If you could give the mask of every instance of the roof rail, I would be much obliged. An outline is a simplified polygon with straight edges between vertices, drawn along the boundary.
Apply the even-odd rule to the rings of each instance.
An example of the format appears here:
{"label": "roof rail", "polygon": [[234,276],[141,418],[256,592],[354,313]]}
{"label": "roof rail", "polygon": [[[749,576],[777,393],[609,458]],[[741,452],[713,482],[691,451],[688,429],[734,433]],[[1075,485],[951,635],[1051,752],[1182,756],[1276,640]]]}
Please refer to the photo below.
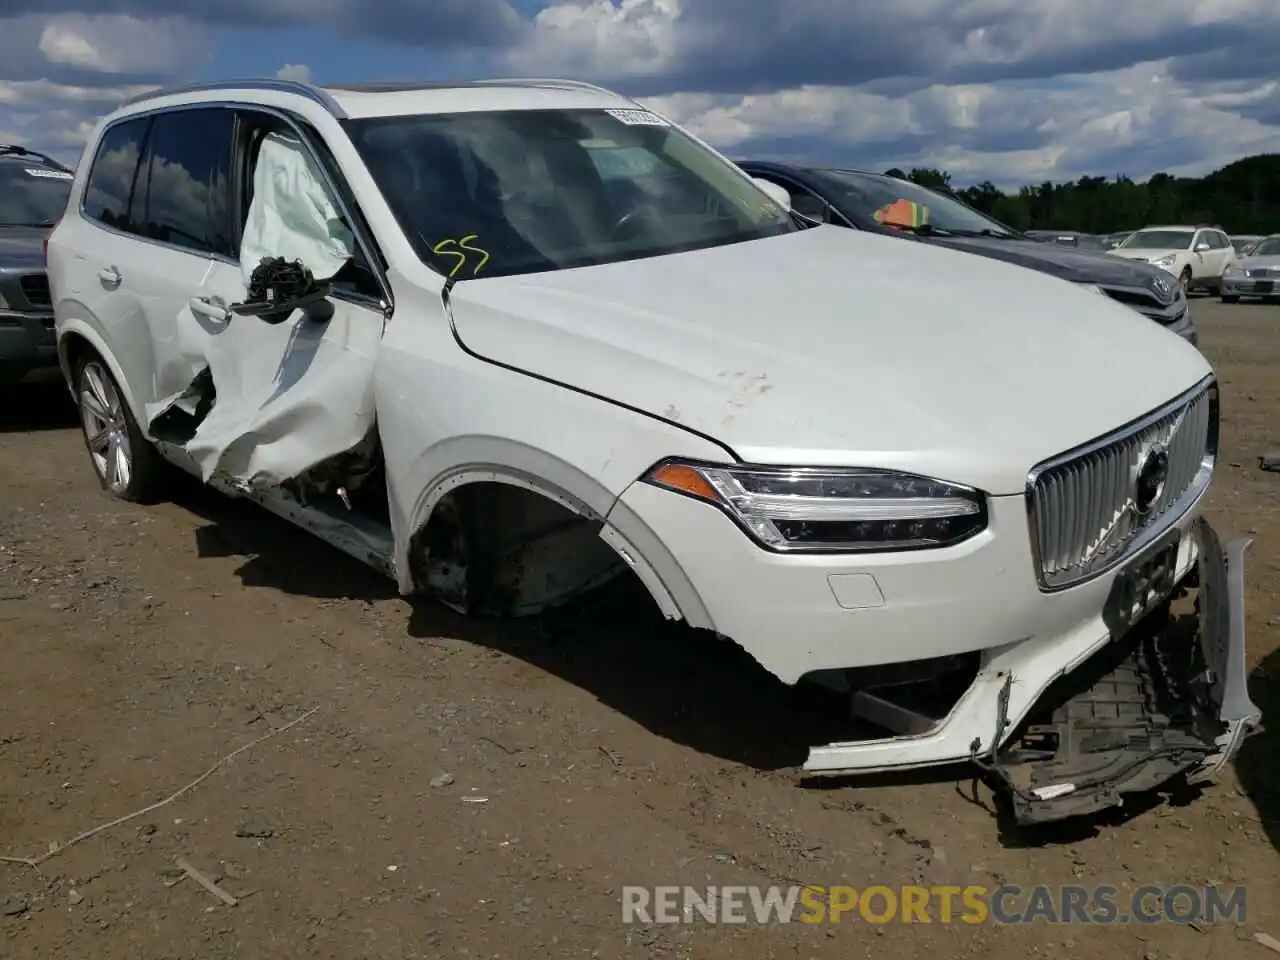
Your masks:
{"label": "roof rail", "polygon": [[451,81],[381,81],[350,83],[326,84],[329,89],[357,92],[406,92],[424,90],[476,87],[517,86],[569,90],[582,90],[620,96],[614,92],[603,87],[583,81],[553,78],[482,78],[478,79]]}
{"label": "roof rail", "polygon": [[369,81],[367,82],[331,83],[326,85],[326,89],[353,92],[385,93],[404,92],[435,89],[449,89],[470,85],[465,81],[446,82],[442,81]]}
{"label": "roof rail", "polygon": [[157,88],[124,100],[119,106],[126,107],[173,95],[238,90],[287,93],[301,96],[323,107],[336,118],[345,119],[345,113],[332,96],[323,89],[313,84],[300,81],[274,78],[256,78],[252,79],[205,81],[164,88]]}
{"label": "roof rail", "polygon": [[479,85],[516,85],[542,87],[553,89],[580,90],[607,94],[613,96],[622,96],[615,92],[599,85],[584,81],[562,78],[495,78],[478,81]]}
{"label": "roof rail", "polygon": [[74,172],[68,166],[49,155],[14,144],[0,144],[0,157],[7,156],[22,156],[31,157],[62,172]]}

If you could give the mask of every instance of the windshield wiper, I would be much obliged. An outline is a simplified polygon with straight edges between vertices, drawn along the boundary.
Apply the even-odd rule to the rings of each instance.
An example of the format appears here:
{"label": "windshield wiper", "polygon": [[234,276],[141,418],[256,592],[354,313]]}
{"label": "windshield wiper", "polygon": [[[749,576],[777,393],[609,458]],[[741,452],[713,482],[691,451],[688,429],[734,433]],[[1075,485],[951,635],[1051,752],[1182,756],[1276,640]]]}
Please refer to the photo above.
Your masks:
{"label": "windshield wiper", "polygon": [[1022,239],[1015,234],[999,231],[994,231],[990,229],[974,230],[966,230],[954,229],[946,231],[952,235],[962,237],[987,237],[997,239]]}
{"label": "windshield wiper", "polygon": [[894,230],[899,230],[920,236],[949,236],[958,235],[956,231],[942,229],[935,227],[930,223],[918,225],[892,224],[883,224],[881,225]]}

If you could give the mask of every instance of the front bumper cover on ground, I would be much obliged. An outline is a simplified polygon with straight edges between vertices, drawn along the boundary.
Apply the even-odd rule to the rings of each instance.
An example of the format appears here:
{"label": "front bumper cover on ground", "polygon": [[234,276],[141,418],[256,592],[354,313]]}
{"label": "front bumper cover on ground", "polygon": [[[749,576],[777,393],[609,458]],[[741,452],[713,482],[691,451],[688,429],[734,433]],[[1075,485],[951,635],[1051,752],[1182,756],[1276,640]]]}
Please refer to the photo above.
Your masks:
{"label": "front bumper cover on ground", "polygon": [[[973,741],[969,757],[998,787],[1009,794],[1016,819],[1023,824],[1059,820],[1121,805],[1127,795],[1149,790],[1181,776],[1193,783],[1214,780],[1261,722],[1261,713],[1248,696],[1243,595],[1243,559],[1251,539],[1234,540],[1225,549],[1208,523],[1200,518],[1191,526],[1181,550],[1194,549],[1197,559],[1180,586],[1196,590],[1194,617],[1173,617],[1169,598],[1129,629],[1116,631],[1111,642],[1049,685],[1039,684],[1043,660],[1024,656],[1020,670],[984,671],[962,699],[995,697],[989,734]],[[912,747],[933,740],[931,754],[948,738],[945,722],[916,736],[875,741],[872,749],[897,747],[897,757],[908,757]],[[831,775],[836,750],[847,766],[853,744],[835,744],[812,751],[808,770]],[[1025,710],[1028,688],[1043,690]]]}
{"label": "front bumper cover on ground", "polygon": [[1190,783],[1214,781],[1247,737],[1259,728],[1262,716],[1247,692],[1243,598],[1243,557],[1252,540],[1235,540],[1224,550],[1212,528],[1201,520],[1194,531],[1199,542],[1198,585],[1194,623],[1170,617],[1167,605],[1063,681],[1064,687],[1050,689],[1043,698],[1045,721],[1028,723],[1015,740],[991,761],[978,761],[1010,793],[1014,814],[1020,823],[1047,822],[1122,805],[1125,796],[1152,789],[1182,775]]}

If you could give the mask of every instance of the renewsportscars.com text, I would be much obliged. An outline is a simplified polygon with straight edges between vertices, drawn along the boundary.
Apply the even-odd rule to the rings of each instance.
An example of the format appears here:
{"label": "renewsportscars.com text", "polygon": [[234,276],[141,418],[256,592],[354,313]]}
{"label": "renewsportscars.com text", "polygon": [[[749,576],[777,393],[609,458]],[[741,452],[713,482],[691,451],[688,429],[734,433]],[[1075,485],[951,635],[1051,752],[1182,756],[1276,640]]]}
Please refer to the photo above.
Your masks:
{"label": "renewsportscars.com text", "polygon": [[1246,888],[1144,885],[1128,890],[1106,884],[1050,886],[919,886],[887,887],[819,886],[623,887],[622,894],[623,923],[823,923],[860,922],[876,924],[900,923],[1029,924],[1128,924],[1246,922]]}

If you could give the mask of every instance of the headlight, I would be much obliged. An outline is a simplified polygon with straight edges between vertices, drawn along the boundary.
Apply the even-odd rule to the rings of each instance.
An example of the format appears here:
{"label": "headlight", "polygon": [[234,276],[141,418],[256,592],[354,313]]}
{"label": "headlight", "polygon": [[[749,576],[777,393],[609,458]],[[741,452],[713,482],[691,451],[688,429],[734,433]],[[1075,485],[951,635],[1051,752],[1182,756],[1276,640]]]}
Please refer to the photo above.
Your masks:
{"label": "headlight", "polygon": [[1165,268],[1173,267],[1177,259],[1177,254],[1171,254],[1152,261],[1155,264]]}
{"label": "headlight", "polygon": [[1096,284],[1088,283],[1079,283],[1076,285],[1084,290],[1105,296],[1106,292],[1101,287]]}
{"label": "headlight", "polygon": [[664,461],[643,477],[646,482],[718,506],[764,547],[775,551],[841,553],[935,548],[960,543],[986,528],[988,520],[985,497],[974,489],[914,475],[882,470],[709,465],[682,461]]}

